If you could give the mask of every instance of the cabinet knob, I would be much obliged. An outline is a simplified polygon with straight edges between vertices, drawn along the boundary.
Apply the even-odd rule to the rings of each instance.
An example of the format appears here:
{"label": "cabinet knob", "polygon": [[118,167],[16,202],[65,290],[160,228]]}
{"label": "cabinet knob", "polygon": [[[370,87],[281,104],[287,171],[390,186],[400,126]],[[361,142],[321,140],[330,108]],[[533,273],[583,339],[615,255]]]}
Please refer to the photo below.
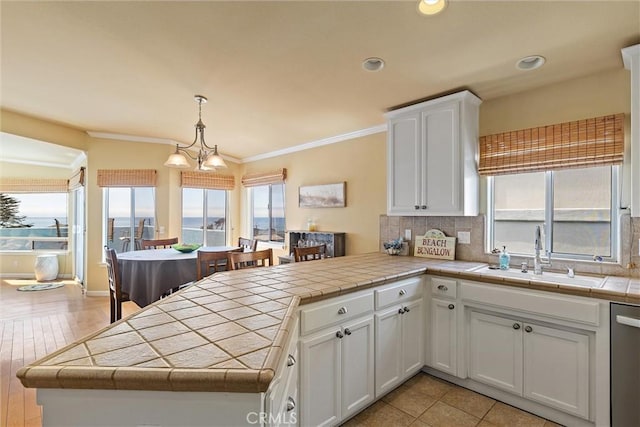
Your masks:
{"label": "cabinet knob", "polygon": [[532,327],[531,326],[527,326],[523,329],[528,333],[529,333],[533,331]]}
{"label": "cabinet knob", "polygon": [[513,329],[517,330],[521,328],[519,327],[521,327],[519,323],[514,323],[513,325]]}
{"label": "cabinet knob", "polygon": [[342,332],[341,331],[337,331],[336,333],[336,337],[342,339],[344,336]]}
{"label": "cabinet knob", "polygon": [[292,397],[288,397],[287,400],[286,408],[287,412],[289,412],[295,409],[296,405],[295,401]]}
{"label": "cabinet knob", "polygon": [[293,355],[289,354],[287,360],[287,366],[289,367],[295,365],[296,361],[296,360]]}
{"label": "cabinet knob", "polygon": [[427,209],[427,205],[423,205],[422,204],[421,209],[426,210]]}
{"label": "cabinet knob", "polygon": [[346,335],[351,335],[352,333],[349,328],[345,328],[344,333]]}
{"label": "cabinet knob", "polygon": [[420,208],[420,206],[419,205],[415,205],[414,208],[415,210],[419,210]]}
{"label": "cabinet knob", "polygon": [[404,314],[404,309],[402,308],[401,307],[398,311],[399,314]]}
{"label": "cabinet knob", "polygon": [[402,296],[406,295],[406,290],[402,289],[399,291],[399,295]]}
{"label": "cabinet knob", "polygon": [[404,308],[404,312],[406,313],[410,312],[410,309],[409,308],[405,306]]}
{"label": "cabinet knob", "polygon": [[445,292],[448,291],[448,287],[444,285],[438,285],[437,289]]}
{"label": "cabinet knob", "polygon": [[348,311],[346,307],[342,307],[338,310],[338,314],[342,315],[347,313]]}
{"label": "cabinet knob", "polygon": [[454,304],[449,304],[448,307],[448,309],[453,310],[455,308]]}

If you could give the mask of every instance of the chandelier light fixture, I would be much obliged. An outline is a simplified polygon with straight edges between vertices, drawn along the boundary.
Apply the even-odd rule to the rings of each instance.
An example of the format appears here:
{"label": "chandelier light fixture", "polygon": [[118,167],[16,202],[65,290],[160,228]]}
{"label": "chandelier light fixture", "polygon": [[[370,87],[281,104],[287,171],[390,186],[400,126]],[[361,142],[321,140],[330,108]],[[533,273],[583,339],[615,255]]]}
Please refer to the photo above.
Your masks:
{"label": "chandelier light fixture", "polygon": [[[220,168],[228,168],[222,157],[218,154],[217,145],[211,147],[205,143],[204,131],[206,127],[201,119],[201,110],[202,104],[207,102],[207,98],[201,95],[195,95],[194,98],[198,105],[199,119],[195,126],[195,137],[193,142],[187,146],[182,146],[176,144],[175,152],[170,155],[164,165],[168,167],[179,168],[190,168],[191,166],[186,157],[187,156],[197,162],[196,170],[201,171],[214,171]],[[199,143],[198,153],[195,157],[188,151],[197,144]]]}

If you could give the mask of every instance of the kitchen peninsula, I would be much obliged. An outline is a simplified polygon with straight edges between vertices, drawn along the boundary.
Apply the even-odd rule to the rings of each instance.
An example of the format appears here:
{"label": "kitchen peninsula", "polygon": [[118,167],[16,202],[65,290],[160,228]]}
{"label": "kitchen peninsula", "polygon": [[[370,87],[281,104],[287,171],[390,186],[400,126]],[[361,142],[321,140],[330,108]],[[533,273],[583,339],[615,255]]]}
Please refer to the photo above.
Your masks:
{"label": "kitchen peninsula", "polygon": [[500,280],[473,271],[485,264],[459,261],[445,261],[372,253],[311,262],[288,264],[266,268],[217,273],[170,297],[156,302],[137,313],[107,327],[20,370],[18,376],[26,387],[38,388],[38,402],[43,405],[43,425],[69,424],[82,425],[184,425],[186,413],[190,424],[238,425],[251,423],[276,424],[284,422],[262,417],[279,410],[281,399],[289,408],[293,403],[274,385],[287,383],[282,376],[283,367],[296,363],[287,356],[296,348],[299,311],[306,306],[334,300],[351,294],[358,295],[404,279],[432,274],[455,279],[496,284],[498,288],[510,288],[559,296],[564,299],[640,301],[640,285],[627,279],[607,278],[598,289],[581,289],[516,280]]}

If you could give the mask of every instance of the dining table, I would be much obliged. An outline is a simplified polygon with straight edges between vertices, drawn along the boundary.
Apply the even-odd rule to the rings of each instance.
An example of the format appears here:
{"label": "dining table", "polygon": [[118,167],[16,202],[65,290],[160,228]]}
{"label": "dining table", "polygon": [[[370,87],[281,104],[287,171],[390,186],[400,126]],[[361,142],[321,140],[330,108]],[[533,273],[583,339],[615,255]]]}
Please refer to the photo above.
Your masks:
{"label": "dining table", "polygon": [[118,254],[118,263],[123,291],[129,294],[129,298],[139,306],[144,307],[160,299],[163,295],[172,290],[197,279],[197,251],[216,252],[225,252],[239,248],[232,246],[210,246],[200,248],[194,251],[185,253],[172,248],[162,249],[135,250]]}

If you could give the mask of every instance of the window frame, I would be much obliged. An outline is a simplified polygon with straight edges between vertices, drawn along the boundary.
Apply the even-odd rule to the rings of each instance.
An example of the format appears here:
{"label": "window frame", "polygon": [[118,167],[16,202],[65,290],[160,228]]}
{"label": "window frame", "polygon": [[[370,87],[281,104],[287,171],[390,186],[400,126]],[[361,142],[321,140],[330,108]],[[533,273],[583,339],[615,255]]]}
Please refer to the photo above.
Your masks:
{"label": "window frame", "polygon": [[[103,208],[102,231],[102,246],[109,246],[108,237],[108,226],[107,222],[109,217],[109,193],[111,189],[117,188],[121,189],[124,188],[129,190],[130,194],[130,208],[129,217],[130,221],[129,232],[129,236],[135,236],[135,229],[137,225],[135,219],[136,206],[135,201],[135,189],[148,188],[152,190],[153,206],[153,226],[155,230],[157,227],[157,214],[156,187],[154,186],[145,187],[133,186],[123,186],[121,187],[102,187],[103,193]],[[135,242],[132,241],[129,250],[135,250]],[[102,261],[105,262],[104,255],[104,251],[102,251]]]}
{"label": "window frame", "polygon": [[[284,232],[286,235],[286,187],[284,182],[278,182],[276,183],[271,183],[249,187],[249,204],[250,208],[248,211],[248,221],[251,238],[255,239],[254,232],[255,229],[254,224],[254,211],[255,209],[254,204],[255,200],[254,197],[254,192],[256,188],[267,187],[269,188],[268,206],[269,224],[272,224],[273,214],[273,185],[281,185],[282,189],[284,224]],[[271,227],[269,227],[269,240],[258,240],[262,244],[277,247],[283,247],[286,243],[286,236],[284,236],[282,241],[272,239]]]}
{"label": "window frame", "polygon": [[229,216],[229,191],[227,190],[206,188],[188,187],[181,187],[181,223],[180,232],[181,240],[184,240],[183,232],[184,226],[183,219],[184,221],[184,191],[185,189],[202,191],[202,196],[203,208],[201,217],[203,226],[203,246],[210,246],[207,241],[207,228],[206,230],[208,214],[208,191],[222,191],[224,194],[224,216],[225,220],[224,233],[224,240],[227,244],[229,241],[230,229],[228,220]]}
{"label": "window frame", "polygon": [[[610,256],[603,256],[599,254],[587,255],[558,252],[553,251],[554,190],[554,171],[545,171],[545,194],[544,223],[540,225],[544,226],[544,250],[551,248],[550,254],[552,259],[557,259],[577,261],[601,261],[620,264],[621,260],[619,244],[620,228],[620,216],[621,212],[620,205],[620,165],[610,165],[611,171],[610,229]],[[487,219],[485,229],[485,251],[488,255],[495,247],[495,203],[494,176],[487,176],[486,192],[487,196]],[[527,257],[532,257],[531,253],[516,253],[512,255]],[[593,259],[596,255],[602,259]],[[533,235],[531,240],[533,248]]]}
{"label": "window frame", "polygon": [[[10,236],[0,237],[3,240],[26,241],[31,241],[30,248],[24,249],[0,249],[0,253],[11,254],[40,253],[44,251],[59,254],[67,254],[71,252],[70,241],[70,234],[71,228],[69,225],[71,218],[71,208],[70,204],[71,198],[69,191],[40,191],[16,192],[4,191],[3,194],[15,198],[25,194],[34,195],[43,195],[48,196],[55,194],[65,195],[66,200],[65,207],[65,215],[67,232],[67,236],[34,236],[30,235],[24,236]],[[61,244],[65,248],[36,248],[35,242],[47,243],[48,242]],[[30,230],[38,229],[43,227],[24,227]],[[28,223],[29,216],[24,216]],[[57,218],[54,216],[54,225]]]}

